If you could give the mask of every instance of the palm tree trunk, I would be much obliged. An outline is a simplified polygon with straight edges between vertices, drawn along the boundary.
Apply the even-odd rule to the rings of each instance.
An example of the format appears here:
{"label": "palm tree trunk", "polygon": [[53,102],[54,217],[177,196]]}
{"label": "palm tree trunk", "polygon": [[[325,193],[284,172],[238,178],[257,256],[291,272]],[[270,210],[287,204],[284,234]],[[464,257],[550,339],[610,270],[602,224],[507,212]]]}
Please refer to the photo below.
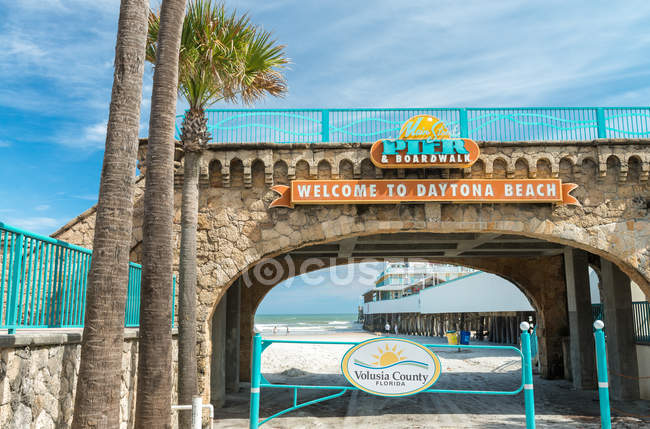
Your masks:
{"label": "palm tree trunk", "polygon": [[146,185],[144,198],[143,251],[137,391],[135,429],[171,428],[171,331],[173,251],[174,173],[174,130],[178,77],[178,63],[181,31],[185,9],[185,0],[163,0],[161,8],[160,30],[158,34],[158,55],[154,73],[146,168]]}
{"label": "palm tree trunk", "polygon": [[[198,191],[200,151],[185,150],[184,159],[184,169],[181,210],[181,235],[179,276],[180,280],[179,291],[179,313],[178,366],[178,392],[179,404],[190,404],[193,396],[197,394],[196,334],[196,294],[197,272],[197,247],[196,243],[199,189]],[[180,429],[189,429],[191,424],[191,412],[178,412]]]}
{"label": "palm tree trunk", "polygon": [[89,272],[81,360],[77,384],[72,428],[120,428],[120,390],[124,324],[132,227],[133,201],[143,75],[144,71],[148,2],[144,0],[121,0],[114,66],[114,75],[94,234],[91,267]]}

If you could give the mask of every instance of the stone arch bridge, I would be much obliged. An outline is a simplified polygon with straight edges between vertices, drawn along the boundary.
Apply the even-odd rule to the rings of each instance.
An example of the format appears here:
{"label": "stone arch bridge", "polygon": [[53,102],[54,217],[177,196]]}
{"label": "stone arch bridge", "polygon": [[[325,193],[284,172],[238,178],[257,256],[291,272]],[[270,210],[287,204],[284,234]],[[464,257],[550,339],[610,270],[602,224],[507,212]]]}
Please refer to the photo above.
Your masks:
{"label": "stone arch bridge", "polygon": [[[650,168],[650,141],[601,139],[591,141],[567,141],[477,142],[481,152],[479,160],[469,168],[386,170],[378,168],[369,160],[370,143],[223,143],[209,145],[202,158],[200,182],[200,210],[198,224],[198,361],[200,390],[206,399],[222,406],[226,389],[236,389],[240,381],[248,380],[254,312],[266,293],[282,280],[305,271],[372,258],[404,257],[466,265],[503,276],[521,288],[538,312],[542,375],[551,378],[563,374],[562,340],[569,336],[574,385],[583,389],[594,386],[593,347],[587,268],[592,265],[599,272],[609,339],[609,359],[612,370],[634,376],[638,370],[631,325],[630,280],[635,282],[650,297],[650,190],[648,179]],[[455,179],[470,178],[557,178],[579,185],[572,193],[581,205],[483,203],[479,204],[425,203],[297,206],[293,209],[268,207],[278,195],[269,187],[296,179],[379,179],[384,178]],[[59,230],[56,237],[90,248],[95,209],[90,209]],[[131,259],[139,263],[142,234],[142,198],[143,180],[138,180]],[[638,383],[616,378],[612,382],[615,397],[638,397]],[[176,170],[176,236],[180,242],[180,189],[183,167]],[[139,167],[143,171],[147,141],[142,140]],[[178,165],[183,164],[179,149]]]}

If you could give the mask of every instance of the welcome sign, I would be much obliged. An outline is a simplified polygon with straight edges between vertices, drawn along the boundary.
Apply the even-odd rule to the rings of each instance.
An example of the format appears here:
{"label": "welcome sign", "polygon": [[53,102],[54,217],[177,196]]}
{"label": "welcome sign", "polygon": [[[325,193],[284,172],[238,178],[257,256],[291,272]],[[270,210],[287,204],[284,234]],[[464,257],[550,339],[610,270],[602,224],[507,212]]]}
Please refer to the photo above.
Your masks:
{"label": "welcome sign", "polygon": [[431,115],[418,115],[407,120],[401,128],[398,139],[381,139],[374,143],[370,151],[370,159],[377,166],[381,168],[425,168],[429,167],[464,168],[471,166],[479,157],[479,147],[473,140],[465,138],[451,138],[449,131],[443,122]]}
{"label": "welcome sign", "polygon": [[348,381],[358,388],[372,394],[392,397],[409,395],[424,391],[433,385],[439,378],[441,371],[440,359],[427,348],[415,342],[407,340],[394,338],[380,338],[366,341],[351,348],[344,356],[341,363],[342,372]]}
{"label": "welcome sign", "polygon": [[[382,180],[293,180],[289,186],[279,185],[270,188],[281,195],[270,203],[270,207],[293,207],[297,204],[378,204],[434,201],[440,202],[489,203],[550,203],[579,205],[578,200],[569,193],[578,186],[570,183],[562,183],[560,179],[443,179],[437,180],[386,179]],[[381,139],[373,144],[370,151],[370,158],[375,165],[381,168],[467,168],[477,161],[480,152],[477,143],[468,138],[452,138],[444,123],[431,115],[418,115],[407,120],[401,128],[398,139]]]}
{"label": "welcome sign", "polygon": [[271,203],[270,207],[292,207],[296,204],[373,204],[438,201],[438,202],[497,203],[517,202],[578,204],[577,200],[569,194],[578,185],[572,184],[563,184],[560,179],[492,179],[428,180],[405,179],[401,180],[293,180],[291,186],[277,185],[270,188],[281,195]]}

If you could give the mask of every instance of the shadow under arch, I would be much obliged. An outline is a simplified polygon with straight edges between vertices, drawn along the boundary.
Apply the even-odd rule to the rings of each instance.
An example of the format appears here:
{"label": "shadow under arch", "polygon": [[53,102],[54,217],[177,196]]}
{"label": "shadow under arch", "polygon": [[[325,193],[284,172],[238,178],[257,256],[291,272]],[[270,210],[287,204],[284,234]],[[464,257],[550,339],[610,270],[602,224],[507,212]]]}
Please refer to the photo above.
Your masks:
{"label": "shadow under arch", "polygon": [[[536,233],[517,230],[490,228],[491,229],[466,228],[454,228],[453,232],[434,230],[412,229],[402,229],[396,230],[379,228],[375,230],[343,234],[319,240],[309,240],[268,253],[250,264],[230,279],[220,294],[218,298],[233,284],[235,280],[262,262],[282,256],[311,246],[333,244],[346,240],[376,235],[403,233],[414,233],[433,236],[440,234],[461,233],[490,234],[511,235],[524,237],[565,246],[586,251],[595,256],[601,257],[608,260],[617,266],[636,283],[646,295],[650,297],[650,278],[646,278],[637,268],[610,252],[584,243],[550,234]],[[442,263],[454,263],[452,259],[441,257]],[[218,303],[218,299],[213,303],[210,316]],[[462,262],[456,262],[457,265],[464,265],[472,267]],[[462,260],[464,258],[455,258],[456,261]]]}

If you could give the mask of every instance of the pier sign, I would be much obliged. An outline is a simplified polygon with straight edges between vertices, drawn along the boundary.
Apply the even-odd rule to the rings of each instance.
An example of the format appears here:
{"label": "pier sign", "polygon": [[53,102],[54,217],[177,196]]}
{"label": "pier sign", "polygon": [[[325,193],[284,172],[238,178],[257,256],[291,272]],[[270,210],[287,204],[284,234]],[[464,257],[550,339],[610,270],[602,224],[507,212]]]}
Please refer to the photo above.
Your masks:
{"label": "pier sign", "polygon": [[[577,199],[569,193],[578,186],[557,179],[385,179],[381,180],[292,180],[289,186],[275,185],[270,188],[281,195],[270,203],[270,207],[293,207],[297,204],[379,204],[421,202],[496,203],[547,203],[580,205]],[[370,150],[370,159],[378,168],[468,168],[478,160],[480,151],[477,143],[470,139],[453,137],[444,123],[436,117],[429,115],[417,115],[407,120],[402,126],[397,139],[381,139],[374,143]]]}
{"label": "pier sign", "polygon": [[418,115],[409,119],[402,125],[398,139],[381,139],[373,144],[370,151],[370,159],[379,168],[427,168],[431,167],[450,168],[463,168],[470,167],[479,157],[479,148],[476,142],[467,138],[453,138],[444,123],[436,117],[429,115]]}
{"label": "pier sign", "polygon": [[439,378],[441,371],[441,365],[438,357],[427,348],[420,344],[412,341],[394,338],[379,338],[365,341],[351,348],[344,356],[341,363],[342,372],[348,381],[356,387],[371,394],[394,397],[410,395],[424,391],[433,385]]}

